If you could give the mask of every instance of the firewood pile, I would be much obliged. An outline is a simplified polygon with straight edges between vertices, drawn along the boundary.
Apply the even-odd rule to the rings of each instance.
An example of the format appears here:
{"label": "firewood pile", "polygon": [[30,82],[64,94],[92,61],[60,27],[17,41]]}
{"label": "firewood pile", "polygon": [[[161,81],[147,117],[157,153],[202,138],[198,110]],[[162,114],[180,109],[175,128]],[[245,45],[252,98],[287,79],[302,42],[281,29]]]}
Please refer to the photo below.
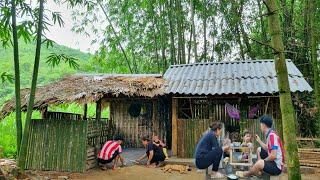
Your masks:
{"label": "firewood pile", "polygon": [[96,156],[95,149],[94,147],[89,147],[91,148],[87,148],[87,153],[86,168],[87,170],[91,169],[97,166],[97,160]]}
{"label": "firewood pile", "polygon": [[320,168],[320,148],[302,148],[304,149],[299,149],[299,158],[300,164],[304,166],[315,167]]}

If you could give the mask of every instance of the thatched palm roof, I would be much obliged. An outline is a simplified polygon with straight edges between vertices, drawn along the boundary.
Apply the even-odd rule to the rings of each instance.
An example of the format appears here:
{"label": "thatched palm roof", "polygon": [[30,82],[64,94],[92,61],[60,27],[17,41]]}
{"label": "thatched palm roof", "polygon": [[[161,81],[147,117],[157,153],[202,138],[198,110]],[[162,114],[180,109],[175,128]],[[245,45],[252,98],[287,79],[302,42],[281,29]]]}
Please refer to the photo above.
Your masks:
{"label": "thatched palm roof", "polygon": [[[94,102],[106,95],[116,97],[120,95],[140,97],[153,97],[164,94],[165,90],[165,84],[161,75],[132,74],[134,75],[126,74],[93,75],[83,74],[74,75],[68,76],[57,81],[44,86],[37,87],[34,109],[40,109],[49,105],[56,105],[75,102],[81,104]],[[15,98],[11,99],[5,103],[0,113],[0,120],[15,110]],[[26,110],[29,97],[30,89],[23,89],[21,92],[21,102],[22,110]]]}

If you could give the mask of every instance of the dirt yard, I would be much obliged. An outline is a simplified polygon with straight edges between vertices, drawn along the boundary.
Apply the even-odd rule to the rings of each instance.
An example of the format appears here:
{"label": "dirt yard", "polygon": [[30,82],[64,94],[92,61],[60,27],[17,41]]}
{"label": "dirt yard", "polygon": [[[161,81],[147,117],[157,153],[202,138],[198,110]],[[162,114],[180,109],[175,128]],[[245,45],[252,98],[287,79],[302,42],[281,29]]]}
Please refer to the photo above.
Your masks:
{"label": "dirt yard", "polygon": [[85,173],[81,174],[73,174],[69,176],[70,178],[75,179],[85,179],[106,180],[129,180],[127,179],[136,180],[146,180],[150,179],[155,180],[189,180],[204,179],[204,173],[197,173],[194,169],[186,174],[181,174],[177,172],[167,173],[163,173],[161,169],[159,168],[149,168],[142,166],[129,166],[131,167],[120,168],[122,169],[113,170],[107,169],[109,170],[104,171],[97,169],[91,170]]}
{"label": "dirt yard", "polygon": [[[120,169],[114,170],[109,169],[105,171],[98,169],[93,169],[84,173],[71,173],[73,174],[65,173],[44,172],[40,173],[42,178],[35,178],[38,179],[58,179],[58,176],[65,176],[70,179],[83,180],[137,180],[205,180],[204,172],[199,173],[194,169],[186,174],[181,174],[177,172],[167,173],[163,173],[160,168],[148,168],[143,166],[139,166],[135,165],[136,166],[125,167]],[[302,177],[303,180],[318,180],[320,174],[310,174],[304,175]],[[287,174],[280,175],[280,180],[287,180]],[[256,177],[251,179],[257,179]]]}

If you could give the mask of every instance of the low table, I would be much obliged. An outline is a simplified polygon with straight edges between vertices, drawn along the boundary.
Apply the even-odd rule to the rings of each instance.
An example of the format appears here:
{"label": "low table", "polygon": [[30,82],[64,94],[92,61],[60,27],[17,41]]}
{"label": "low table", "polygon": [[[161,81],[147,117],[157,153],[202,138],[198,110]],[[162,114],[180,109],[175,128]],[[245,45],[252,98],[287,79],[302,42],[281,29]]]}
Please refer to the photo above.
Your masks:
{"label": "low table", "polygon": [[[253,157],[252,148],[246,147],[231,147],[230,154],[230,165],[235,166],[252,166],[253,164]],[[248,154],[248,158],[246,159],[242,159],[242,156],[243,153],[247,153]],[[241,158],[239,158],[240,156]]]}

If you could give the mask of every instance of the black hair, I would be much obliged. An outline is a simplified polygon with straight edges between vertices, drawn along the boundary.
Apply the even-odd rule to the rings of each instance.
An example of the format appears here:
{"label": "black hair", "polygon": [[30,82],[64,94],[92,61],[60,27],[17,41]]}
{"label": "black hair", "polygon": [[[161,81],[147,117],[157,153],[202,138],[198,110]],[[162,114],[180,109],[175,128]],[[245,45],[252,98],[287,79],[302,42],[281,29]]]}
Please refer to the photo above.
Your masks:
{"label": "black hair", "polygon": [[143,141],[150,141],[150,140],[149,136],[144,136],[140,139]]}
{"label": "black hair", "polygon": [[246,129],[243,133],[243,137],[244,136],[248,134],[251,135],[251,133],[247,130]]}
{"label": "black hair", "polygon": [[222,129],[222,123],[220,122],[214,122],[209,126],[212,131],[216,131],[218,129]]}
{"label": "black hair", "polygon": [[273,123],[272,118],[271,117],[267,115],[263,115],[260,119],[260,123],[266,124],[265,125],[269,128],[271,128]]}
{"label": "black hair", "polygon": [[122,135],[116,135],[114,139],[114,140],[118,141],[119,140],[123,141],[124,139]]}

